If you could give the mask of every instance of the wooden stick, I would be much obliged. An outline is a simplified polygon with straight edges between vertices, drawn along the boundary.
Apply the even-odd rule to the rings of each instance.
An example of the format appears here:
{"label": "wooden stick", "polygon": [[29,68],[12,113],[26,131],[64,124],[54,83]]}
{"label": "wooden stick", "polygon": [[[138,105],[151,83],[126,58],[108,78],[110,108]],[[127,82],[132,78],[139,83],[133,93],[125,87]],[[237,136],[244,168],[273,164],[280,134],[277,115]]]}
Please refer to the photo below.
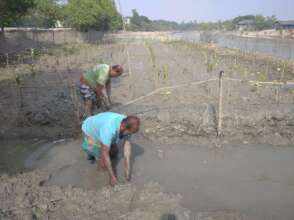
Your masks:
{"label": "wooden stick", "polygon": [[32,63],[34,63],[34,49],[32,48],[31,47],[30,52]]}
{"label": "wooden stick", "polygon": [[[247,81],[244,82],[247,82],[253,84],[258,84],[273,85],[294,85],[294,82],[280,82],[266,81],[268,82],[258,81],[251,80]],[[225,77],[224,80],[234,81],[238,81],[241,82],[245,80],[240,79],[232,78]]]}
{"label": "wooden stick", "polygon": [[131,95],[131,99],[133,99],[135,94],[134,93],[134,83],[132,69],[131,64],[129,51],[127,46],[127,42],[125,47],[126,47],[127,58],[129,73],[129,90]]}
{"label": "wooden stick", "polygon": [[9,54],[7,52],[6,57],[6,67],[10,66],[9,65]]}
{"label": "wooden stick", "polygon": [[218,121],[217,132],[217,136],[220,136],[221,135],[222,123],[222,111],[223,95],[223,86],[222,84],[224,71],[220,71],[219,76],[219,97],[218,114]]}

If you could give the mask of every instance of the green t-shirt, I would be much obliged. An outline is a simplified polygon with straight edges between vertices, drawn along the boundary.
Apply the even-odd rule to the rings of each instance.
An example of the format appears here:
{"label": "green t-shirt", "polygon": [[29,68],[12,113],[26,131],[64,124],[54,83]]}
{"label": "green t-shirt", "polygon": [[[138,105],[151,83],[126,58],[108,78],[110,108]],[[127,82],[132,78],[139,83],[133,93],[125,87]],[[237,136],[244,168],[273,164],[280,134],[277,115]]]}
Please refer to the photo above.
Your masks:
{"label": "green t-shirt", "polygon": [[84,75],[84,77],[86,81],[90,87],[94,88],[99,84],[103,86],[105,86],[106,82],[108,81],[110,76],[109,75],[110,66],[106,64],[99,64],[91,69],[87,70]]}

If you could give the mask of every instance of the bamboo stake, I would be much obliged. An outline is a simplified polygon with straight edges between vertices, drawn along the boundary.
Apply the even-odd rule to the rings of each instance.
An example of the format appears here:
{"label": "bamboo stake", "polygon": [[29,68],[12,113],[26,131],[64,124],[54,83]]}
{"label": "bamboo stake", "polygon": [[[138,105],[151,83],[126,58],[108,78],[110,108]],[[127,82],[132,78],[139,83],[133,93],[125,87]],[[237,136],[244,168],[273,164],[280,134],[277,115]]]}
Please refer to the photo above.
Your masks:
{"label": "bamboo stake", "polygon": [[34,62],[34,49],[32,48],[31,47],[30,52],[32,63],[33,65]]}
{"label": "bamboo stake", "polygon": [[275,90],[275,98],[278,105],[279,103],[279,88],[281,87],[277,87]]}
{"label": "bamboo stake", "polygon": [[75,85],[72,80],[70,75],[69,58],[67,55],[67,66],[66,70],[67,78],[67,85],[70,93],[70,97],[74,108],[74,112],[76,116],[76,126],[78,127],[80,124],[80,117],[79,104],[78,99],[75,88],[76,88]]}
{"label": "bamboo stake", "polygon": [[6,67],[10,66],[9,65],[9,54],[7,52],[6,57]]}
{"label": "bamboo stake", "polygon": [[[134,86],[133,75],[131,67],[130,55],[129,52],[127,42],[125,42],[125,48],[127,56],[128,67],[129,71],[129,91],[131,95],[131,99],[135,98],[134,97]],[[121,13],[122,24],[123,28],[123,33],[126,33],[126,26],[125,19],[123,13],[121,4],[120,0],[118,1],[118,5]]]}
{"label": "bamboo stake", "polygon": [[220,136],[221,135],[222,123],[222,111],[223,95],[223,86],[222,84],[224,71],[220,71],[219,76],[219,97],[218,114],[218,121],[217,132],[217,136]]}
{"label": "bamboo stake", "polygon": [[129,83],[129,88],[131,96],[131,100],[132,99],[134,98],[134,88],[133,75],[131,66],[130,62],[131,64],[130,58],[129,51],[127,47],[127,45],[126,45],[127,61],[128,61],[129,77],[130,78]]}

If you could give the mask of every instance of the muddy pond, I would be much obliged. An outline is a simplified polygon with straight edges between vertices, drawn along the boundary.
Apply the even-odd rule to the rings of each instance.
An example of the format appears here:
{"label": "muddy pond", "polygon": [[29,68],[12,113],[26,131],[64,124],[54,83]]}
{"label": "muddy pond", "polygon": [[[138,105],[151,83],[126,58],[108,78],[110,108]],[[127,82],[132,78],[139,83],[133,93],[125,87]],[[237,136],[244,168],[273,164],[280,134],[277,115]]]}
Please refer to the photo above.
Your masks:
{"label": "muddy pond", "polygon": [[[251,219],[293,219],[294,179],[294,146],[249,145],[245,144],[225,145],[218,148],[207,145],[165,145],[154,143],[142,138],[135,138],[133,154],[133,182],[140,187],[151,181],[158,182],[166,192],[182,195],[182,205],[192,211],[195,216],[200,212],[222,210],[235,211],[247,216]],[[31,144],[27,142],[22,144],[29,146],[24,153],[23,148],[13,148],[13,153],[9,147],[1,152],[1,157],[8,159],[6,161],[1,159],[1,166],[9,167],[9,171],[40,169],[51,173],[51,179],[45,184],[69,185],[94,190],[99,189],[107,183],[107,175],[103,173],[97,173],[95,166],[87,161],[79,146],[80,140],[68,140],[61,143],[47,144],[37,147],[35,143]],[[118,177],[122,172],[122,161],[118,165]],[[18,141],[14,146],[19,145]]]}
{"label": "muddy pond", "polygon": [[[137,114],[142,120],[142,130],[132,139],[134,146],[133,152],[132,181],[138,189],[148,182],[158,182],[164,191],[181,197],[181,205],[189,210],[197,220],[212,219],[233,219],[254,220],[269,219],[290,220],[294,219],[293,205],[294,201],[294,148],[293,144],[294,130],[294,88],[284,89],[280,86],[263,85],[266,80],[275,83],[282,78],[289,83],[293,78],[293,66],[280,61],[264,60],[258,57],[248,57],[235,51],[217,49],[180,42],[179,43],[145,42],[132,42],[128,47],[131,61],[132,79],[128,70],[113,87],[113,101],[120,106],[116,111],[126,114]],[[104,172],[97,173],[96,166],[88,162],[80,147],[80,139],[69,139],[80,132],[76,124],[76,105],[71,85],[75,83],[83,71],[90,66],[96,64],[98,59],[108,63],[121,63],[126,66],[126,51],[121,43],[109,45],[97,45],[91,49],[87,47],[75,48],[70,55],[61,53],[60,57],[48,56],[43,62],[48,65],[37,74],[23,77],[19,87],[12,79],[10,84],[6,81],[2,83],[1,112],[2,116],[0,126],[1,138],[0,172],[14,175],[21,171],[44,172],[50,177],[42,182],[43,188],[38,186],[38,198],[42,198],[44,189],[49,194],[65,189],[54,186],[73,187],[68,193],[82,188],[81,197],[101,189],[108,184],[107,176]],[[224,81],[223,130],[224,138],[219,141],[216,137],[216,125],[218,89],[217,77],[220,69],[225,70],[225,77],[235,79]],[[239,217],[223,218],[197,218],[198,214],[205,212],[237,213]],[[117,165],[118,176],[122,175],[122,159]],[[139,102],[124,106],[123,104],[139,97]],[[16,202],[12,201],[7,207],[14,208]],[[256,80],[262,82],[251,84],[249,80]],[[16,181],[5,176],[4,181]],[[23,140],[32,136],[37,139]],[[69,205],[73,202],[69,197],[69,202],[64,204]],[[17,179],[22,184],[22,175]],[[22,196],[27,200],[30,194]],[[160,92],[147,96],[154,91]],[[139,207],[149,206],[152,202]],[[84,210],[80,207],[81,217]],[[207,81],[200,85],[198,81]],[[120,183],[125,183],[120,177]],[[38,88],[33,86],[40,83]]]}

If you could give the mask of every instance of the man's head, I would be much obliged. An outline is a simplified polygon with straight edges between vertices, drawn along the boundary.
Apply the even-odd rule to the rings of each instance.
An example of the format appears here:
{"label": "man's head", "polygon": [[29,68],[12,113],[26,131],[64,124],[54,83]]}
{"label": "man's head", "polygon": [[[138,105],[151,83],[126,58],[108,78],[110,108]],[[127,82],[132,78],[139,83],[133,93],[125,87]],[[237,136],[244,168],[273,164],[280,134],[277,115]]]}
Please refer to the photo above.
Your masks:
{"label": "man's head", "polygon": [[120,129],[120,135],[123,136],[130,135],[138,132],[139,131],[140,123],[140,119],[138,117],[134,116],[129,116],[122,120],[122,121]]}
{"label": "man's head", "polygon": [[123,70],[122,66],[118,65],[114,65],[112,66],[111,67],[110,72],[110,76],[113,77],[119,77],[121,74],[122,76]]}

